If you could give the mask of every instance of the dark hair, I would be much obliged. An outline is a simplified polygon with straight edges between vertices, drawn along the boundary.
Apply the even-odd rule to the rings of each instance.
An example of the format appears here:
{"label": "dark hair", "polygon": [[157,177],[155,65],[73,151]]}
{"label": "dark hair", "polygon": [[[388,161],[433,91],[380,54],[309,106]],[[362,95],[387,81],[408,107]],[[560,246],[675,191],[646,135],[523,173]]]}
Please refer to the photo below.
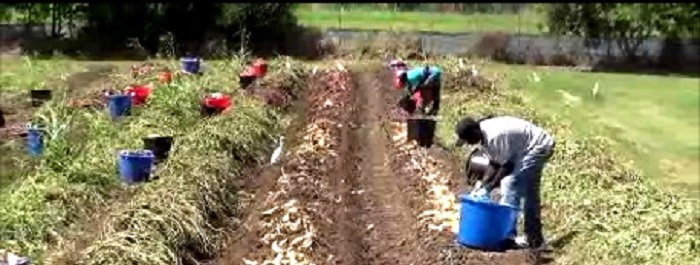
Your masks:
{"label": "dark hair", "polygon": [[459,138],[464,140],[470,144],[474,144],[481,140],[482,136],[481,131],[479,124],[480,120],[476,120],[470,117],[465,117],[458,122],[455,128],[455,132],[459,137]]}
{"label": "dark hair", "polygon": [[401,82],[406,82],[408,77],[407,75],[407,71],[404,71],[400,73],[398,77]]}

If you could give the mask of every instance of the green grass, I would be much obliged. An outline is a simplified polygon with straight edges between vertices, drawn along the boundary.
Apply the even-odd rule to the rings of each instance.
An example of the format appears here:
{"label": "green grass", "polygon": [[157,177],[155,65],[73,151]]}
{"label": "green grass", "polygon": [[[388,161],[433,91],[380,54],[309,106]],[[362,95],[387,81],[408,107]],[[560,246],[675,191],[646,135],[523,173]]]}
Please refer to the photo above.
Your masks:
{"label": "green grass", "polygon": [[[66,60],[34,60],[27,57],[3,57],[0,61],[0,106],[3,110],[9,124],[19,119],[13,116],[18,113],[29,115],[26,105],[28,100],[25,91],[36,88],[44,88],[55,89],[62,86],[63,80],[70,74],[84,69],[84,63]],[[22,140],[18,139],[9,140],[0,138],[0,152],[7,155],[0,156],[0,190],[16,180],[28,170],[34,167],[35,161],[28,159]]]}
{"label": "green grass", "polygon": [[[517,66],[495,65],[494,69],[503,70],[509,74],[513,87],[522,88],[529,104],[541,111],[563,117],[571,121],[576,132],[581,135],[602,135],[613,139],[615,150],[635,162],[635,166],[643,170],[649,175],[658,177],[664,184],[672,185],[694,193],[698,193],[698,164],[700,146],[698,137],[700,93],[698,86],[700,79],[684,77],[631,74],[593,73],[558,70],[549,70],[528,66]],[[599,84],[599,92],[597,97],[592,97],[592,88],[597,80]],[[532,81],[533,71],[540,77],[540,82]],[[573,96],[575,102],[567,102],[565,97]]]}
{"label": "green grass", "polygon": [[24,91],[36,88],[48,87],[50,89],[55,85],[63,81],[72,73],[85,70],[85,63],[77,61],[55,59],[47,60],[34,60],[24,56],[22,57],[3,57],[0,63],[0,92],[9,92]]}
{"label": "green grass", "polygon": [[335,28],[369,30],[408,31],[430,31],[451,33],[495,31],[531,33],[540,33],[538,24],[544,21],[542,17],[531,12],[526,12],[520,16],[520,22],[517,14],[472,14],[468,15],[432,12],[400,12],[382,11],[352,10],[343,12],[332,10],[317,10],[299,9],[295,11],[301,25],[320,28]]}

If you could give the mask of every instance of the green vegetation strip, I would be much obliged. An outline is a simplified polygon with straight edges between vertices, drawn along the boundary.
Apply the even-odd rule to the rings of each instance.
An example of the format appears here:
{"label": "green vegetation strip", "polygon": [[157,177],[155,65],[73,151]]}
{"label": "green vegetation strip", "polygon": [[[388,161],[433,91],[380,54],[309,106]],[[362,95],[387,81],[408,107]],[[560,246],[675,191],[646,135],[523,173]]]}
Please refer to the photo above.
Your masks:
{"label": "green vegetation strip", "polygon": [[54,85],[61,81],[64,81],[70,74],[86,70],[85,65],[79,62],[58,59],[50,60],[35,60],[28,57],[25,56],[17,58],[2,58],[0,61],[0,92],[9,92],[26,91],[31,89],[40,88],[55,89]]}
{"label": "green vegetation strip", "polygon": [[[174,154],[187,151],[181,149],[179,136],[195,130],[200,122],[198,100],[202,94],[201,87],[214,84],[221,85],[210,89],[231,92],[231,86],[225,86],[240,64],[236,61],[211,63],[208,74],[201,78],[186,78],[170,86],[157,86],[149,97],[146,106],[132,109],[134,115],[114,124],[104,111],[68,108],[59,100],[53,100],[35,115],[35,119],[46,124],[46,146],[39,165],[33,173],[8,187],[5,193],[1,194],[0,214],[0,247],[40,260],[50,242],[61,241],[65,233],[77,233],[81,231],[66,231],[71,224],[78,220],[88,219],[96,208],[107,205],[114,196],[125,190],[118,179],[115,153],[120,149],[142,149],[141,138],[152,133],[175,136]],[[159,169],[156,175],[162,175],[165,169]],[[158,185],[158,181],[141,186]]]}
{"label": "green vegetation strip", "polygon": [[[35,60],[28,57],[11,57],[0,59],[0,107],[5,115],[5,119],[9,121],[12,115],[22,115],[31,109],[26,108],[29,104],[29,90],[38,88],[53,89],[54,98],[61,97],[65,87],[65,78],[73,73],[85,70],[81,63],[62,60]],[[0,160],[0,190],[14,181],[27,170],[33,166],[26,153],[24,143],[21,139],[6,139],[0,139]]]}
{"label": "green vegetation strip", "polygon": [[[551,240],[572,233],[574,238],[557,251],[558,262],[565,264],[697,264],[697,247],[700,243],[697,201],[687,199],[661,187],[652,179],[643,175],[611,151],[610,139],[599,136],[595,137],[581,136],[574,134],[568,121],[559,117],[538,112],[525,104],[522,97],[512,90],[500,90],[479,92],[464,83],[458,86],[445,88],[455,90],[446,97],[442,121],[439,123],[438,134],[440,138],[449,142],[454,141],[453,126],[459,118],[465,115],[504,114],[523,117],[543,126],[557,137],[557,151],[545,171],[542,193],[544,205],[543,211],[546,234]],[[453,60],[436,62],[446,69],[446,78],[456,78],[466,76],[457,72],[457,63]],[[464,151],[455,150],[459,155],[464,156]]]}
{"label": "green vegetation strip", "polygon": [[512,33],[541,33],[539,25],[543,22],[544,17],[533,12],[525,12],[519,16],[515,14],[456,14],[432,12],[398,12],[384,11],[352,10],[343,12],[326,10],[306,10],[301,9],[294,11],[299,23],[305,26],[314,27],[323,29],[332,28],[364,30],[409,31],[426,31],[452,33],[501,31]]}
{"label": "green vegetation strip", "polygon": [[[217,228],[237,211],[237,192],[234,182],[242,173],[245,166],[242,162],[268,153],[272,140],[281,132],[280,113],[248,97],[237,97],[234,111],[207,121],[177,140],[179,144],[178,150],[161,171],[161,180],[140,190],[130,202],[118,205],[105,222],[102,235],[76,257],[76,264],[141,264],[164,265],[177,264],[184,256],[210,256],[216,253],[220,234]],[[290,82],[289,79],[300,80],[299,68],[288,61],[273,63],[270,68],[276,70],[265,79],[284,79],[280,82],[298,89],[300,82]],[[225,85],[225,81],[216,84]],[[241,161],[232,158],[239,157]]]}
{"label": "green vegetation strip", "polygon": [[255,157],[269,149],[270,134],[279,132],[278,115],[272,115],[257,103],[239,101],[235,111],[228,115],[216,118],[199,127],[185,137],[179,138],[180,150],[165,167],[162,172],[162,180],[146,187],[133,197],[131,202],[116,210],[111,214],[102,237],[85,251],[80,264],[176,264],[179,259],[178,253],[186,247],[202,253],[213,253],[216,246],[216,234],[210,222],[213,216],[222,218],[231,215],[236,208],[236,190],[233,182],[243,169],[243,164],[232,160],[230,152],[235,151],[242,157]]}

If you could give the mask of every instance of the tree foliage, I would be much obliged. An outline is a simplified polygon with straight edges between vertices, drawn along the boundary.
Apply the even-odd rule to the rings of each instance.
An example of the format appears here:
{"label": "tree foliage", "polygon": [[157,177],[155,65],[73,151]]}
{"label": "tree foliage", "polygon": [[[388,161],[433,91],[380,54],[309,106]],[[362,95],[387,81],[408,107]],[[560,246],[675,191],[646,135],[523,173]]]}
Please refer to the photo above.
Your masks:
{"label": "tree foliage", "polygon": [[80,36],[99,36],[100,46],[123,46],[130,39],[138,39],[143,47],[154,52],[157,48],[159,38],[166,33],[172,34],[178,44],[183,44],[182,49],[192,49],[204,41],[208,33],[218,33],[233,40],[239,40],[241,30],[245,30],[247,40],[254,46],[258,41],[273,42],[281,42],[290,28],[297,24],[292,12],[293,4],[276,3],[256,4],[234,3],[230,4],[201,2],[187,3],[101,3],[20,3],[0,4],[0,18],[4,21],[18,22],[27,24],[52,23],[54,36],[58,36],[62,25],[69,24],[78,24],[82,26]]}
{"label": "tree foliage", "polygon": [[550,5],[548,9],[548,24],[550,32],[559,35],[570,35],[584,37],[589,45],[596,46],[606,40],[614,40],[622,50],[629,56],[633,56],[643,41],[651,37],[661,37],[674,39],[685,38],[698,38],[698,21],[700,21],[700,9],[698,4],[691,3],[563,3]]}
{"label": "tree foliage", "polygon": [[551,32],[559,34],[566,34],[587,37],[649,36],[653,35],[674,38],[687,37],[698,38],[698,23],[700,19],[700,6],[695,3],[596,3],[569,4],[553,4],[549,6],[548,15],[548,22]]}

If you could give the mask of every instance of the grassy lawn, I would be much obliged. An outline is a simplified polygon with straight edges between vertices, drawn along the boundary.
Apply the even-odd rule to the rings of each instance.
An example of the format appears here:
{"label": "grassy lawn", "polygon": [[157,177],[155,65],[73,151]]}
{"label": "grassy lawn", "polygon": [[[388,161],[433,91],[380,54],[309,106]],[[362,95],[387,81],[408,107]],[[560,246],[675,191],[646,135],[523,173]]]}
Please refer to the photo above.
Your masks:
{"label": "grassy lawn", "polygon": [[334,10],[317,10],[299,9],[295,11],[301,25],[322,28],[332,28],[376,30],[411,31],[431,31],[451,33],[493,31],[515,32],[532,33],[540,33],[538,25],[542,20],[541,16],[528,12],[521,15],[519,20],[518,15],[506,14],[473,14],[469,15],[426,12],[401,12],[381,11],[353,10],[342,12]]}
{"label": "grassy lawn", "polygon": [[[636,165],[650,175],[657,176],[665,183],[694,193],[698,193],[698,163],[700,146],[698,137],[699,119],[699,79],[682,77],[601,73],[588,73],[558,70],[546,70],[525,66],[512,66],[496,65],[510,73],[512,86],[523,88],[530,104],[544,111],[568,118],[577,132],[583,134],[598,134],[607,136],[614,140],[618,151],[634,161]],[[597,80],[599,84],[599,91],[596,97],[592,97],[592,89]],[[533,71],[538,74],[540,82],[533,81]]]}

